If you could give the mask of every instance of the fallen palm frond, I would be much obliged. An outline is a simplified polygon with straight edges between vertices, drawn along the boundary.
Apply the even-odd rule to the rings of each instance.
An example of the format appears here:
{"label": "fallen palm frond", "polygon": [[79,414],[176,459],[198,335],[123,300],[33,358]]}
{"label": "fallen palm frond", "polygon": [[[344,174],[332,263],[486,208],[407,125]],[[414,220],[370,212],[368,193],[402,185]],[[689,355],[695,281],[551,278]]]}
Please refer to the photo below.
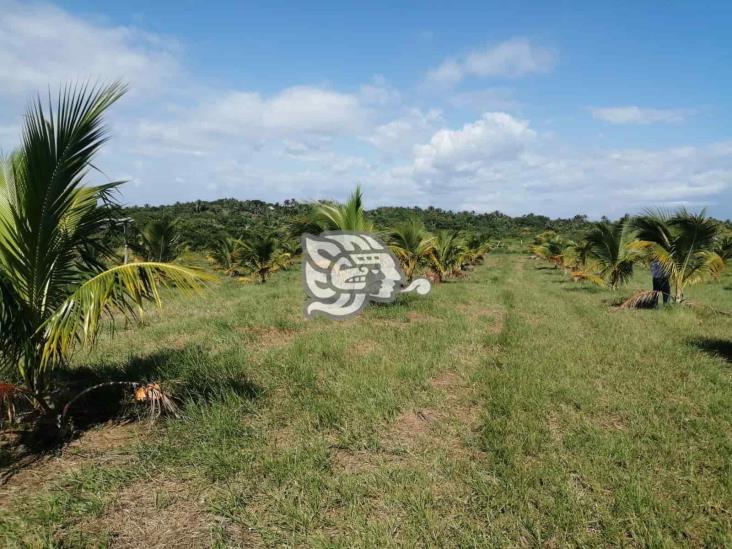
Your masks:
{"label": "fallen palm frond", "polygon": [[83,397],[94,391],[105,388],[116,386],[127,386],[133,389],[134,400],[141,403],[147,403],[149,420],[153,421],[159,417],[163,413],[169,414],[175,417],[179,417],[179,409],[171,397],[162,390],[159,384],[154,382],[148,383],[143,383],[127,381],[111,381],[98,384],[87,388],[80,392],[65,405],[59,419],[59,426],[63,425],[73,404]]}
{"label": "fallen palm frond", "polygon": [[573,282],[589,282],[598,286],[604,286],[605,282],[602,276],[588,271],[578,270],[572,270],[568,273]]}
{"label": "fallen palm frond", "polygon": [[2,413],[4,409],[9,424],[11,424],[15,421],[16,411],[15,405],[17,397],[22,395],[28,398],[27,392],[23,387],[9,383],[0,383],[0,421],[2,421]]}
{"label": "fallen palm frond", "polygon": [[648,308],[652,308],[656,306],[658,299],[662,296],[662,292],[653,290],[639,290],[626,300],[616,307],[619,309],[629,309]]}

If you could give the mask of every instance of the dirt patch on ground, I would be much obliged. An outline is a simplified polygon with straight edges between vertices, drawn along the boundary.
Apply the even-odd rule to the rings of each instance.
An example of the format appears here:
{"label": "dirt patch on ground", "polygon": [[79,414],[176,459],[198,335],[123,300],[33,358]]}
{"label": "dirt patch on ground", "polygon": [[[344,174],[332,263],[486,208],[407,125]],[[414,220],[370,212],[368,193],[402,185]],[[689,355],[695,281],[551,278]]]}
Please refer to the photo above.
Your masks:
{"label": "dirt patch on ground", "polygon": [[236,328],[238,332],[255,341],[260,345],[264,347],[274,347],[287,345],[292,341],[296,334],[295,330],[291,329],[261,326],[245,327]]}
{"label": "dirt patch on ground", "polygon": [[348,355],[357,358],[363,358],[380,349],[381,344],[377,341],[366,339],[359,340],[348,346]]}
{"label": "dirt patch on ground", "polygon": [[437,412],[427,409],[419,409],[406,411],[400,414],[391,425],[387,437],[393,440],[397,440],[401,443],[411,444],[417,441],[428,433],[431,424],[439,419]]}
{"label": "dirt patch on ground", "polygon": [[211,542],[209,525],[215,522],[205,511],[205,499],[200,493],[196,493],[183,481],[150,479],[136,482],[120,490],[104,514],[91,522],[81,526],[82,530],[94,535],[108,538],[113,546],[122,548],[133,547],[208,547]]}
{"label": "dirt patch on ground", "polygon": [[443,371],[431,380],[432,387],[439,389],[447,390],[452,389],[460,385],[461,381],[460,376],[456,373],[452,371]]}
{"label": "dirt patch on ground", "polygon": [[58,454],[39,458],[28,458],[16,464],[6,472],[6,482],[0,486],[0,507],[7,505],[16,494],[47,487],[60,477],[89,464],[97,464],[102,466],[124,464],[135,458],[131,445],[143,435],[147,426],[139,423],[128,423],[126,424],[109,424],[87,432],[64,447]]}
{"label": "dirt patch on ground", "polygon": [[499,307],[479,307],[469,304],[464,304],[457,308],[461,314],[471,321],[478,321],[487,326],[487,331],[493,334],[497,334],[502,331],[505,317],[505,311]]}
{"label": "dirt patch on ground", "polygon": [[394,467],[404,463],[406,458],[402,455],[384,451],[374,451],[368,450],[352,451],[340,448],[336,448],[331,452],[330,459],[331,465],[334,470],[351,474],[356,474],[373,473],[377,472],[385,467]]}
{"label": "dirt patch on ground", "polygon": [[409,311],[406,316],[407,320],[411,322],[415,322],[435,320],[435,317],[416,311]]}
{"label": "dirt patch on ground", "polygon": [[468,381],[454,371],[447,370],[440,373],[431,380],[431,385],[440,392],[442,396],[441,400],[444,404],[439,413],[444,419],[452,424],[454,429],[459,429],[470,432],[477,430],[480,424],[480,410],[475,391]]}
{"label": "dirt patch on ground", "polygon": [[552,440],[556,442],[561,441],[562,437],[562,433],[558,416],[555,412],[552,411],[547,414],[546,423],[547,421],[547,429],[549,433]]}

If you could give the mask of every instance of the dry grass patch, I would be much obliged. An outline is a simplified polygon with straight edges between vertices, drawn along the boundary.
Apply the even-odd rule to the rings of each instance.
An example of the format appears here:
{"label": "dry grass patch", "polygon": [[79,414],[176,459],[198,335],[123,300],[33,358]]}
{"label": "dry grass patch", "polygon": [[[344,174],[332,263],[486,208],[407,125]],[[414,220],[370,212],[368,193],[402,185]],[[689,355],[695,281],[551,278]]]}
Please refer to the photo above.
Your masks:
{"label": "dry grass patch", "polygon": [[133,460],[134,454],[126,448],[139,439],[145,429],[150,427],[137,423],[126,423],[124,424],[107,424],[84,433],[80,437],[66,445],[58,454],[44,457],[28,456],[17,461],[13,469],[6,471],[0,479],[0,507],[7,505],[15,496],[29,491],[42,489],[49,486],[61,477],[91,464],[101,466],[125,464]]}
{"label": "dry grass patch", "polygon": [[279,328],[268,326],[255,326],[253,327],[243,327],[237,328],[238,332],[244,335],[249,339],[253,340],[259,345],[263,347],[276,347],[288,345],[294,338],[296,334],[296,330],[287,328]]}
{"label": "dry grass patch", "polygon": [[492,334],[497,334],[502,331],[505,318],[505,311],[503,308],[490,306],[477,306],[474,304],[463,304],[457,308],[461,315],[471,321],[477,321],[488,325],[488,332]]}
{"label": "dry grass patch", "polygon": [[172,547],[208,547],[211,543],[210,525],[215,524],[215,519],[206,512],[204,496],[187,485],[183,480],[173,480],[148,479],[131,484],[118,492],[103,515],[86,524],[81,525],[82,531],[109,539],[113,546],[122,548],[141,547],[153,548]]}

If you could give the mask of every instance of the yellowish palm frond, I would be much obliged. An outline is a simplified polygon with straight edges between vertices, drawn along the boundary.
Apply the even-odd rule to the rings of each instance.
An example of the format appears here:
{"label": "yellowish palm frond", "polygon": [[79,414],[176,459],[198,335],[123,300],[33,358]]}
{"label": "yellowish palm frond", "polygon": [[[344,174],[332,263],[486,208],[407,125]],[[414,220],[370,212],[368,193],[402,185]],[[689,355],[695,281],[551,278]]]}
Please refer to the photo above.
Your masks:
{"label": "yellowish palm frond", "polygon": [[48,368],[65,362],[78,342],[87,347],[93,343],[98,333],[103,316],[116,310],[129,318],[136,319],[140,316],[144,302],[153,302],[156,306],[160,306],[160,288],[171,287],[183,292],[193,292],[202,288],[207,280],[214,280],[211,276],[199,271],[172,264],[153,262],[143,262],[117,266],[100,273],[84,282],[70,295],[41,328],[44,332],[43,367]]}

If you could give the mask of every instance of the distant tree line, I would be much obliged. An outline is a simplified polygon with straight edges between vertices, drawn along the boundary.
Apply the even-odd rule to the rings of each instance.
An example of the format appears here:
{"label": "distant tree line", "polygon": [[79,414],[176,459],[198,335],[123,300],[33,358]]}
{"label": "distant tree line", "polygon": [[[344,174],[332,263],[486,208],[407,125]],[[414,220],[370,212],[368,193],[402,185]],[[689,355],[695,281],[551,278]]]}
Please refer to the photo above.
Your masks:
{"label": "distant tree line", "polygon": [[[259,200],[240,200],[230,198],[211,201],[198,201],[157,206],[134,206],[123,208],[122,215],[133,219],[136,227],[140,228],[163,219],[175,220],[181,243],[196,251],[210,249],[225,236],[254,232],[269,231],[304,223],[312,207],[311,203],[299,202],[293,199],[278,203],[270,203]],[[571,218],[552,218],[531,213],[526,215],[512,217],[497,211],[486,213],[471,211],[456,212],[433,207],[380,207],[366,212],[368,219],[378,228],[394,227],[406,219],[419,219],[428,231],[465,231],[496,239],[512,237],[530,240],[538,232],[551,230],[572,238],[584,233],[594,225],[585,215],[577,215]]]}

